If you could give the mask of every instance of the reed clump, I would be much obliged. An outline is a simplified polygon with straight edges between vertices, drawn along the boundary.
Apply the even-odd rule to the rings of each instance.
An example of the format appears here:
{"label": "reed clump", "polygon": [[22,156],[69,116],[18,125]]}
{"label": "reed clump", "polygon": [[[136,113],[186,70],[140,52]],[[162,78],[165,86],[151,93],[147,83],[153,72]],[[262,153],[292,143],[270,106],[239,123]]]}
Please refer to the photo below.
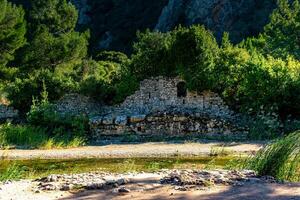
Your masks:
{"label": "reed clump", "polygon": [[261,176],[265,175],[269,175],[274,177],[280,180],[294,181],[296,182],[300,181],[300,131],[297,131],[283,138],[278,139],[273,142],[257,153],[257,154],[249,163],[249,167],[257,172]]}

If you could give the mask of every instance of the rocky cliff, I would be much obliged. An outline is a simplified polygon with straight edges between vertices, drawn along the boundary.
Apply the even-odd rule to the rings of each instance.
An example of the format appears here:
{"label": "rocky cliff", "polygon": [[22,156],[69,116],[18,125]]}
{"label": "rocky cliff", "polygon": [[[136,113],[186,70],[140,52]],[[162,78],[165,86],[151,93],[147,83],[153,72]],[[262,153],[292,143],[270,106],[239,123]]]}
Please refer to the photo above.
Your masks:
{"label": "rocky cliff", "polygon": [[[248,36],[257,35],[268,21],[268,17],[275,6],[275,0],[154,0],[114,0],[73,0],[80,11],[80,18],[79,22],[87,22],[92,29],[93,37],[93,47],[97,49],[110,49],[130,52],[130,47],[134,39],[137,30],[143,30],[147,28],[151,29],[155,29],[159,31],[167,31],[171,30],[179,24],[188,26],[194,24],[203,24],[215,33],[216,37],[220,39],[224,31],[229,32],[233,41],[238,42]],[[87,15],[90,18],[87,20]]]}
{"label": "rocky cliff", "polygon": [[[194,24],[203,24],[215,33],[216,37],[220,39],[224,30],[230,33],[232,41],[237,42],[248,36],[256,35],[261,31],[263,27],[268,21],[268,17],[276,5],[276,0],[70,0],[76,6],[79,11],[79,27],[90,28],[92,34],[91,47],[94,49],[103,49],[116,50],[126,52],[130,52],[132,43],[134,40],[137,30],[144,30],[148,28],[152,30],[167,31],[172,29],[179,24],[188,26]],[[21,0],[12,0],[13,2],[22,4],[28,9],[29,1]]]}

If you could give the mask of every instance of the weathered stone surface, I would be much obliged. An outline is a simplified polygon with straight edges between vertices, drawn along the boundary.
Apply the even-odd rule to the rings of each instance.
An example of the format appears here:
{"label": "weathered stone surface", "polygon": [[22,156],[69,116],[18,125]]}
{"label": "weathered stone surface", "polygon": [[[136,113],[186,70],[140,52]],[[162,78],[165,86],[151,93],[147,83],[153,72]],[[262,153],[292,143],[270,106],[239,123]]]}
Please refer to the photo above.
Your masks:
{"label": "weathered stone surface", "polygon": [[96,102],[90,98],[79,94],[68,94],[63,97],[63,98],[56,102],[55,107],[57,111],[58,112],[62,114],[82,115],[92,115],[100,113],[102,111],[102,107],[100,103]]}
{"label": "weathered stone surface", "polygon": [[128,120],[127,116],[126,115],[124,116],[117,116],[115,121],[116,125],[126,125]]}
{"label": "weathered stone surface", "polygon": [[185,85],[184,81],[178,78],[169,78],[157,77],[142,81],[140,85],[140,89],[130,96],[119,106],[107,108],[100,116],[90,120],[90,125],[95,141],[103,135],[120,135],[124,133],[132,133],[150,135],[161,135],[165,134],[169,135],[198,134],[205,134],[213,136],[218,136],[222,135],[238,137],[240,138],[244,137],[248,128],[240,125],[241,116],[231,111],[223,101],[217,94],[207,91],[198,94],[193,92],[185,91],[181,91],[181,96],[178,85]]}
{"label": "weathered stone surface", "polygon": [[130,122],[132,123],[136,123],[144,121],[146,117],[146,115],[132,115],[134,116],[130,116]]}
{"label": "weathered stone surface", "polygon": [[113,125],[114,124],[114,120],[113,116],[105,116],[104,118],[103,116],[102,123],[104,125]]}
{"label": "weathered stone surface", "polygon": [[[115,1],[111,0],[72,0],[72,2],[77,8],[79,12],[78,24],[87,26],[91,31],[93,41],[90,45],[97,49],[100,47],[111,50],[124,51],[129,52],[133,42],[136,38],[136,30],[155,29],[163,32],[173,30],[178,24],[189,26],[193,24],[199,24],[204,25],[216,35],[217,39],[221,39],[222,35],[224,31],[229,32],[233,42],[238,42],[249,36],[254,36],[261,32],[268,21],[271,13],[276,4],[276,0],[157,0],[153,1],[149,0],[119,0]],[[20,2],[18,1],[29,2],[25,0],[13,0],[13,2]]]}

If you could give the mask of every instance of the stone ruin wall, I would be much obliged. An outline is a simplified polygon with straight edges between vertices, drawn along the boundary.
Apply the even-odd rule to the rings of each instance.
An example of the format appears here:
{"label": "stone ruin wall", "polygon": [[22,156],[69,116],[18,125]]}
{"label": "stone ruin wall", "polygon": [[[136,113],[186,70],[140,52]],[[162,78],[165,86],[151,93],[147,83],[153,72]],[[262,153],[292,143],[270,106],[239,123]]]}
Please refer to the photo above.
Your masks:
{"label": "stone ruin wall", "polygon": [[185,84],[185,82],[178,78],[173,79],[169,78],[157,77],[158,78],[147,79],[141,82],[139,90],[132,95],[127,98],[121,106],[121,108],[136,110],[138,109],[138,112],[147,112],[155,110],[160,110],[168,107],[172,107],[193,108],[205,110],[207,109],[214,110],[213,112],[221,112],[230,113],[230,111],[221,98],[217,94],[210,92],[204,91],[203,93],[199,94],[192,92],[187,91],[186,96],[178,97],[178,84],[182,83]]}
{"label": "stone ruin wall", "polygon": [[2,123],[4,122],[16,120],[19,116],[18,111],[12,108],[2,104],[0,104],[0,122]]}
{"label": "stone ruin wall", "polygon": [[240,125],[241,116],[231,111],[217,94],[210,92],[203,92],[200,94],[186,91],[186,95],[178,96],[178,84],[185,84],[181,79],[177,78],[171,79],[172,78],[155,77],[157,78],[146,79],[140,83],[140,89],[130,96],[119,106],[109,108],[98,116],[90,119],[90,123],[94,138],[101,140],[101,136],[116,135],[121,135],[125,133],[131,133],[148,136],[155,135],[165,135],[204,134],[212,136],[229,136],[241,138],[245,136],[247,132],[247,128]]}
{"label": "stone ruin wall", "polygon": [[78,94],[74,93],[72,94],[68,94],[63,97],[56,102],[55,105],[55,109],[58,113],[62,114],[79,115],[87,115],[87,116],[95,114],[99,114],[101,111],[102,105],[99,103],[88,97]]}

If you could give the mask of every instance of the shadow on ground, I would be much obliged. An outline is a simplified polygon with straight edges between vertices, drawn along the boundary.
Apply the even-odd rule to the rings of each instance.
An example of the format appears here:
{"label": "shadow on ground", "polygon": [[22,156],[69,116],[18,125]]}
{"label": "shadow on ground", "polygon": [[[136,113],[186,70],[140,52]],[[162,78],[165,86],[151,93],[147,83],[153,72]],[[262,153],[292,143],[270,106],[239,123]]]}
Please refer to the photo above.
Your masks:
{"label": "shadow on ground", "polygon": [[229,186],[216,187],[208,189],[203,190],[187,191],[182,192],[174,190],[171,186],[161,186],[163,185],[149,187],[145,184],[131,185],[125,186],[133,190],[129,193],[125,194],[119,194],[111,190],[103,191],[105,190],[93,191],[84,191],[79,193],[75,193],[66,198],[62,198],[59,200],[69,200],[73,199],[82,200],[90,200],[94,199],[109,200],[113,199],[118,200],[125,200],[129,199],[134,200],[167,200],[171,199],[180,200],[300,200],[300,183],[296,184],[247,184],[243,186],[237,186],[233,187]]}

